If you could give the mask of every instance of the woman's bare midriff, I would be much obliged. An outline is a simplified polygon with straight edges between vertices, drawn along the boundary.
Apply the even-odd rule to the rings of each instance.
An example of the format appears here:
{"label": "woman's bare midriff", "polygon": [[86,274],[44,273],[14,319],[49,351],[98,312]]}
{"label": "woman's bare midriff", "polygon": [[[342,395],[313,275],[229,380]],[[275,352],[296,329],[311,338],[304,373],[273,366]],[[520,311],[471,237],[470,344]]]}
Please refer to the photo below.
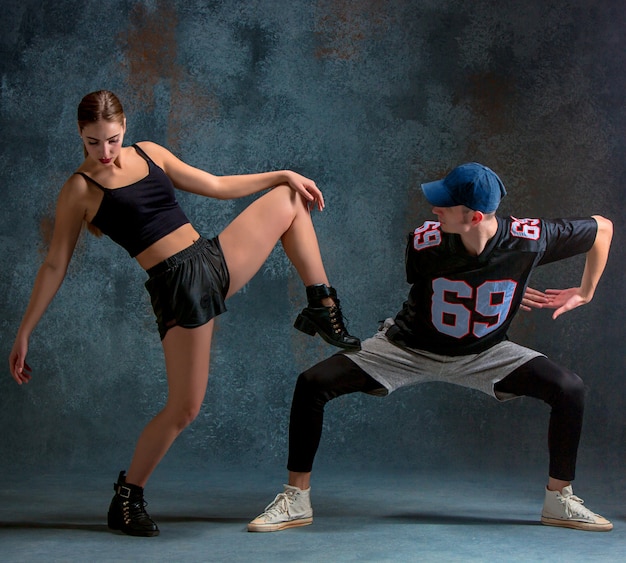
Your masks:
{"label": "woman's bare midriff", "polygon": [[190,246],[201,237],[191,224],[187,223],[154,243],[135,257],[137,261],[145,271],[166,259]]}

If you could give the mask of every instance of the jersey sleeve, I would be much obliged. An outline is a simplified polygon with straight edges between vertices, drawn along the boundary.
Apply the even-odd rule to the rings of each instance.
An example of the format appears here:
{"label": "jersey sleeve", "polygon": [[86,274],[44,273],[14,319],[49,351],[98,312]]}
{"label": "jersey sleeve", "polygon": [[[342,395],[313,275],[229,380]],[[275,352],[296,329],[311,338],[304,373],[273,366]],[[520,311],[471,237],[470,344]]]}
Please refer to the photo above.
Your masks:
{"label": "jersey sleeve", "polygon": [[429,249],[438,247],[442,241],[442,237],[440,229],[440,223],[433,221],[427,221],[408,234],[405,255],[406,277],[408,283],[413,285],[416,281],[420,262],[419,258],[421,252]]}
{"label": "jersey sleeve", "polygon": [[411,284],[415,283],[415,279],[416,261],[414,257],[413,244],[414,236],[415,236],[414,232],[410,232],[407,236],[407,240],[405,252],[405,259],[406,277],[407,283]]}
{"label": "jersey sleeve", "polygon": [[594,244],[597,232],[597,222],[592,217],[586,218],[563,219],[547,220],[542,220],[546,247],[542,257],[540,260],[539,266],[588,252]]}

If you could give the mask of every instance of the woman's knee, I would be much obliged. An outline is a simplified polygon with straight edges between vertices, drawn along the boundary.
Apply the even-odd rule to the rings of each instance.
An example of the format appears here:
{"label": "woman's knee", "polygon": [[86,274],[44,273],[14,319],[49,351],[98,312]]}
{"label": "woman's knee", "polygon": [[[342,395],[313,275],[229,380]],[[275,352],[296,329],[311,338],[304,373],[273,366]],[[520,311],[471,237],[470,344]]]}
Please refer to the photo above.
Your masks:
{"label": "woman's knee", "polygon": [[285,211],[294,215],[300,211],[306,211],[306,206],[304,200],[300,194],[293,189],[287,184],[279,184],[269,192],[276,200],[277,204],[284,207]]}
{"label": "woman's knee", "polygon": [[287,184],[279,184],[265,195],[287,205],[292,206],[296,200],[294,196],[297,193]]}
{"label": "woman's knee", "polygon": [[202,403],[190,402],[191,403],[179,404],[171,404],[165,407],[169,418],[174,426],[180,431],[181,431],[192,423],[197,417],[200,411]]}

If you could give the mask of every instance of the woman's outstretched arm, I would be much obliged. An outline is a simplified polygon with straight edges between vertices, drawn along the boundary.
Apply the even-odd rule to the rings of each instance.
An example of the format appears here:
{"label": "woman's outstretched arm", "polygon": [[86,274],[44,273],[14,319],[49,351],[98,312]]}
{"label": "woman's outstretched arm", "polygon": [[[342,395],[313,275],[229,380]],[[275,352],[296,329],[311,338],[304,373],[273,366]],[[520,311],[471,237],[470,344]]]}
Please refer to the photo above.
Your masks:
{"label": "woman's outstretched arm", "polygon": [[9,359],[9,367],[12,375],[18,384],[27,383],[30,379],[30,368],[26,361],[29,339],[31,334],[61,285],[64,278],[81,230],[82,222],[85,216],[84,199],[80,194],[87,188],[81,185],[81,180],[77,177],[71,177],[62,188],[57,202],[53,235],[47,255],[39,270],[35,280],[29,303],[17,332],[16,338]]}
{"label": "woman's outstretched arm", "polygon": [[322,193],[313,181],[295,172],[288,170],[284,170],[252,174],[217,176],[189,165],[182,161],[162,146],[151,142],[140,142],[140,146],[166,173],[178,189],[217,199],[233,199],[242,197],[274,187],[280,184],[287,184],[295,191],[299,193],[310,206],[316,206],[321,211],[324,207],[324,201]]}

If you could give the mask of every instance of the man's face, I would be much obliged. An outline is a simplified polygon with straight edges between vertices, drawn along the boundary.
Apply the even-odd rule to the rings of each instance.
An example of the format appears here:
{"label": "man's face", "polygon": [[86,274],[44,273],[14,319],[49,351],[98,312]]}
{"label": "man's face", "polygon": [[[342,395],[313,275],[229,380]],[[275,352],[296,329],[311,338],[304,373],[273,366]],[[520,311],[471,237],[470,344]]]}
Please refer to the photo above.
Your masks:
{"label": "man's face", "polygon": [[432,211],[437,217],[440,223],[441,229],[444,232],[460,234],[467,232],[472,227],[472,219],[474,212],[464,206],[460,205],[459,206],[447,207],[433,207]]}

